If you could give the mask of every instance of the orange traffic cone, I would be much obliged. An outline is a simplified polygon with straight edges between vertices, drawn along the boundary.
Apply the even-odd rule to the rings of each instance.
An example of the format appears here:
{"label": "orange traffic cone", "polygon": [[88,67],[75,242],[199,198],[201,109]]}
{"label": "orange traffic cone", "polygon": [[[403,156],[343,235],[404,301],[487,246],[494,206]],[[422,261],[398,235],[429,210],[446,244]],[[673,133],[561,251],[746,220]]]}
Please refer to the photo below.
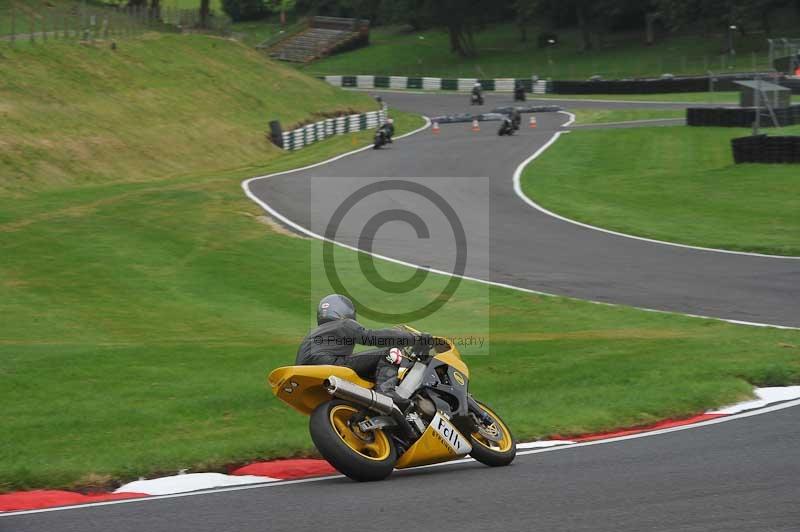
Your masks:
{"label": "orange traffic cone", "polygon": [[474,119],[472,123],[472,128],[471,128],[473,132],[477,132],[480,131],[479,121],[476,119]]}
{"label": "orange traffic cone", "polygon": [[434,121],[432,125],[432,133],[435,134],[439,134],[440,130],[439,123]]}
{"label": "orange traffic cone", "polygon": [[529,127],[530,128],[532,129],[537,128],[537,122],[536,117],[532,115],[530,118]]}

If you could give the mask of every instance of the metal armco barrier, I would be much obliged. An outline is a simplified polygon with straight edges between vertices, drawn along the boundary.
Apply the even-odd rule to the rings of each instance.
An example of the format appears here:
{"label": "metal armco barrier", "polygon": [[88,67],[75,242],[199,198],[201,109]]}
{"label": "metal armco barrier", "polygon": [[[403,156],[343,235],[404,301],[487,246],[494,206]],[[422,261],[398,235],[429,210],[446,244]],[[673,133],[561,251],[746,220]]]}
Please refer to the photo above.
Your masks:
{"label": "metal armco barrier", "polygon": [[515,85],[520,82],[528,93],[543,94],[549,91],[548,81],[536,81],[524,78],[508,78],[486,79],[464,78],[415,77],[395,76],[374,76],[366,75],[352,76],[330,75],[321,77],[328,83],[337,87],[354,88],[387,88],[399,90],[438,90],[467,92],[471,90],[476,82],[480,83],[483,90],[499,92],[513,92]]}
{"label": "metal armco barrier", "polygon": [[733,152],[734,160],[737,164],[744,163],[785,163],[800,164],[800,136],[777,136],[758,135],[732,139],[731,143]]}
{"label": "metal armco barrier", "polygon": [[512,92],[517,83],[521,83],[527,93],[540,94],[548,93],[559,94],[646,94],[721,91],[734,91],[739,89],[734,82],[740,80],[749,80],[757,76],[774,81],[792,89],[793,93],[800,93],[800,79],[777,77],[771,72],[753,73],[721,74],[720,75],[665,78],[617,80],[579,81],[534,81],[529,78],[496,78],[490,79],[387,76],[376,76],[366,75],[352,76],[332,75],[320,77],[328,83],[337,87],[356,88],[388,88],[398,90],[435,90],[469,92],[477,81],[485,91]]}
{"label": "metal armco barrier", "polygon": [[296,150],[331,136],[380,127],[386,120],[388,107],[384,104],[383,109],[366,113],[330,118],[300,127],[290,131],[281,132],[281,139],[275,138],[275,132],[280,130],[280,124],[276,121],[270,121],[270,138],[275,145],[286,150]]}

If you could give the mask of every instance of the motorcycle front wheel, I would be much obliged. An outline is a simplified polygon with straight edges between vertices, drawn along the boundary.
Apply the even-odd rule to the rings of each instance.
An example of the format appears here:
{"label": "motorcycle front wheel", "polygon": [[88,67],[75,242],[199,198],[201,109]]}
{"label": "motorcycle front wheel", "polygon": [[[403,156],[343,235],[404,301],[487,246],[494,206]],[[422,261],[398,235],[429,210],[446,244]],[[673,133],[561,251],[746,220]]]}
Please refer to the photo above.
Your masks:
{"label": "motorcycle front wheel", "polygon": [[488,415],[491,420],[489,424],[480,423],[478,429],[469,436],[472,447],[471,456],[481,463],[492,467],[509,465],[514,460],[516,453],[516,444],[510,431],[507,426],[500,417],[483,403],[477,402],[480,409]]}
{"label": "motorcycle front wheel", "polygon": [[359,411],[358,407],[344,401],[334,400],[319,405],[312,413],[309,426],[312,439],[322,456],[339,471],[350,478],[359,481],[368,481],[383,480],[391,474],[397,459],[397,452],[393,440],[381,430],[372,431],[365,433],[360,431],[355,421],[360,421],[356,415]]}

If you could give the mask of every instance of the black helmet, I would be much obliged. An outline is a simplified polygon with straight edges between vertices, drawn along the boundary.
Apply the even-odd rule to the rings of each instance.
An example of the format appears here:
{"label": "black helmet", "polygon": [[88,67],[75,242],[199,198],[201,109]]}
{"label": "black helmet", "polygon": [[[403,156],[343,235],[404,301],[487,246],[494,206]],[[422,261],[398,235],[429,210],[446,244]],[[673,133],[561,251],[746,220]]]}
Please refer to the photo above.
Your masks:
{"label": "black helmet", "polygon": [[337,294],[332,294],[323,298],[320,302],[317,309],[317,321],[318,325],[331,321],[343,319],[356,319],[356,310],[351,300],[345,296]]}

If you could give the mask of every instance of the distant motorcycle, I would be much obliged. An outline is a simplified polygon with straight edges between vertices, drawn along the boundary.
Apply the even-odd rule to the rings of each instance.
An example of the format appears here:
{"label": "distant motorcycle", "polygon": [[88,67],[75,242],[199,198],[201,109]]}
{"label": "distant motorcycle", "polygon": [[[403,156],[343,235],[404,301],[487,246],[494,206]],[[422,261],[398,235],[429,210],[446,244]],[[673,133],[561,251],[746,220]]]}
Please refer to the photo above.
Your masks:
{"label": "distant motorcycle", "polygon": [[515,129],[513,121],[510,117],[505,117],[502,122],[500,127],[498,131],[498,135],[501,136],[507,135],[509,136],[513,135]]}
{"label": "distant motorcycle", "polygon": [[520,129],[521,119],[521,115],[519,111],[515,109],[511,113],[510,117],[512,124],[513,128],[515,131]]}
{"label": "distant motorcycle", "polygon": [[471,95],[471,105],[483,105],[484,103],[484,99],[481,93],[473,92]]}
{"label": "distant motorcycle", "polygon": [[375,133],[374,140],[373,149],[379,149],[385,145],[389,142],[389,137],[387,133],[383,128],[379,128]]}
{"label": "distant motorcycle", "polygon": [[514,100],[517,101],[525,101],[526,97],[525,90],[523,85],[520,84],[515,87],[514,92]]}

